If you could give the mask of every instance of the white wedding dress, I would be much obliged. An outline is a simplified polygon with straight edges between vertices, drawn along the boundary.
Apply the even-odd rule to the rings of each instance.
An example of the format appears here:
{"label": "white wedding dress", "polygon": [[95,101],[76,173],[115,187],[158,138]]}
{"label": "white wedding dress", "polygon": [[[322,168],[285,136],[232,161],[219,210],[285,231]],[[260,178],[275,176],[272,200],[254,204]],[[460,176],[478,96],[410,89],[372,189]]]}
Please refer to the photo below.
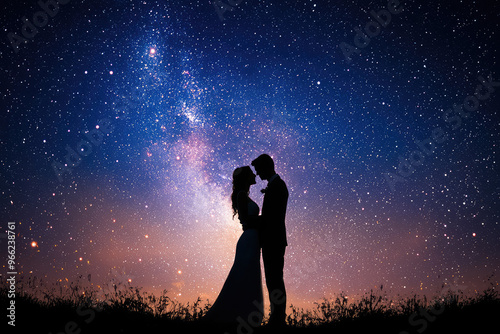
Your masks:
{"label": "white wedding dress", "polygon": [[[204,317],[205,320],[221,323],[233,323],[238,322],[242,320],[255,327],[259,326],[263,317],[263,298],[260,263],[260,249],[257,229],[252,228],[244,231],[237,242],[236,249],[235,260],[219,295],[211,308]],[[259,206],[249,198],[248,209],[248,215],[259,215]],[[243,318],[238,321],[238,317]]]}

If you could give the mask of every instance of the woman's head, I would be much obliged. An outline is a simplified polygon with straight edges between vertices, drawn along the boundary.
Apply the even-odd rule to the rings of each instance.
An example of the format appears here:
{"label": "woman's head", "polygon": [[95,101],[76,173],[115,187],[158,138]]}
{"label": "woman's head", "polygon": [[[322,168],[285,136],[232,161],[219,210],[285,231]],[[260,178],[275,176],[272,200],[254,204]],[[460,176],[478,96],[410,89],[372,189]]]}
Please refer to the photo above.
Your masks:
{"label": "woman's head", "polygon": [[237,212],[237,196],[240,191],[244,191],[248,193],[250,186],[256,183],[256,177],[252,169],[248,166],[242,166],[244,167],[239,167],[234,170],[233,175],[233,191],[231,196],[233,212],[233,217]]}
{"label": "woman's head", "polygon": [[256,183],[255,180],[255,175],[252,170],[249,166],[242,166],[244,167],[239,167],[234,170],[233,175],[233,189],[245,190],[245,188],[249,188],[250,186],[251,185]]}

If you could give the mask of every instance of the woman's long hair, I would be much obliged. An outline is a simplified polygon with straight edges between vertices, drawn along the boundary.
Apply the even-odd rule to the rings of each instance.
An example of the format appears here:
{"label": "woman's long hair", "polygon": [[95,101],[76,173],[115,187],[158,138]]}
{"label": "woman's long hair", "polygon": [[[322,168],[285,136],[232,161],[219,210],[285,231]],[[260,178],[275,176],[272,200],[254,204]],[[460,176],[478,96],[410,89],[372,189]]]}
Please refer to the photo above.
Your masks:
{"label": "woman's long hair", "polygon": [[244,191],[248,193],[250,185],[248,179],[249,181],[249,175],[253,172],[249,166],[244,166],[235,169],[233,173],[232,192],[231,196],[233,213],[233,218],[238,213],[237,202],[237,196],[240,191]]}

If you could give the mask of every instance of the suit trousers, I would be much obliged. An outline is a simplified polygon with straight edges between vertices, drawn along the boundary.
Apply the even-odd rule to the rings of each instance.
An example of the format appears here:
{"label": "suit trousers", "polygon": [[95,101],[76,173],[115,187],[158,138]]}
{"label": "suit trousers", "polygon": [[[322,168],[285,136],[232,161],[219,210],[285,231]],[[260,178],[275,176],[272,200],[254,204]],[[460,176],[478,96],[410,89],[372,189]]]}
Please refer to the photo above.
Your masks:
{"label": "suit trousers", "polygon": [[269,293],[271,312],[269,323],[273,323],[284,324],[286,316],[286,292],[283,277],[284,257],[286,246],[276,246],[262,246],[262,254],[264,265],[266,285]]}

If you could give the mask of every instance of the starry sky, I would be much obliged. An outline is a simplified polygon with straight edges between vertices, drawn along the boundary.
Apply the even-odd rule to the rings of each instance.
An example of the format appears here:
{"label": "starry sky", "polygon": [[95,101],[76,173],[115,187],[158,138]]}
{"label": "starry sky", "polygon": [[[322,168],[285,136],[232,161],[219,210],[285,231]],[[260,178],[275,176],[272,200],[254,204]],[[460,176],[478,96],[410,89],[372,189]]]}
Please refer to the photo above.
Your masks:
{"label": "starry sky", "polygon": [[[186,303],[200,297],[214,301],[230,269],[241,227],[232,217],[230,201],[232,171],[264,153],[271,155],[290,192],[286,225],[289,244],[285,260],[285,281],[291,305],[305,305],[343,291],[352,296],[382,286],[391,295],[414,293],[436,295],[446,286],[458,286],[469,294],[497,283],[500,266],[500,185],[498,174],[500,131],[499,1],[349,1],[160,1],[140,0],[107,1],[73,0],[43,9],[35,0],[2,3],[0,55],[1,122],[0,149],[2,235],[9,221],[16,222],[18,277],[36,277],[65,284],[83,276],[95,288],[117,280],[155,292],[168,289],[170,296]],[[259,179],[249,194],[261,207],[265,183]],[[6,238],[0,238],[1,254],[7,251]]]}

